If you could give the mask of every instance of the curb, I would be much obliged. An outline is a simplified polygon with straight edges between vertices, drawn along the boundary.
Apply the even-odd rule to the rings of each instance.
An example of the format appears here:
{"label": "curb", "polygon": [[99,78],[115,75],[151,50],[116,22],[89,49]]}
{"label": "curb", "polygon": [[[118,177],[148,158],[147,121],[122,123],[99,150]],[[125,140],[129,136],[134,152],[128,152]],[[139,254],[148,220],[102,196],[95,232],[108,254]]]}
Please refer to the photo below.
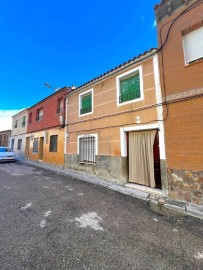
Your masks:
{"label": "curb", "polygon": [[37,161],[21,160],[17,160],[17,162],[34,166],[55,172],[56,174],[64,176],[70,176],[85,182],[95,185],[107,188],[108,189],[148,202],[151,210],[156,212],[162,215],[175,216],[185,216],[189,215],[203,220],[203,206],[199,206],[191,204],[185,202],[181,202],[172,200],[167,197],[162,196],[155,194],[150,194],[146,192],[123,186],[116,183],[111,183],[104,179],[96,177],[92,175],[82,173],[67,169],[62,169],[49,165],[42,163],[38,163]]}

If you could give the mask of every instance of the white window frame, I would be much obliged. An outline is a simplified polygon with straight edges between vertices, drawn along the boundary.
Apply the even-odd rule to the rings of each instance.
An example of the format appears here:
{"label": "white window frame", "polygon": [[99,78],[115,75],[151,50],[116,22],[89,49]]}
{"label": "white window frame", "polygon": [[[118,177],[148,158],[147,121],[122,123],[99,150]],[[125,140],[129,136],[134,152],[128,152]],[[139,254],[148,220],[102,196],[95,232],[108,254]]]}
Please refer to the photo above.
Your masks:
{"label": "white window frame", "polygon": [[[119,75],[119,76],[116,77],[116,82],[117,100],[117,106],[121,106],[126,105],[132,103],[138,102],[142,100],[144,100],[144,94],[143,81],[143,77],[142,66],[139,66],[137,67]],[[129,78],[132,77],[128,75],[137,75],[135,74],[139,73],[140,79],[140,98],[135,99],[128,101],[120,103],[119,104],[120,88],[120,82],[121,80],[129,77]]]}
{"label": "white window frame", "polygon": [[79,139],[82,138],[86,138],[86,136],[94,136],[95,138],[95,158],[98,154],[98,134],[85,134],[83,135],[79,135],[77,138],[77,153],[79,156],[79,149],[80,151],[79,146]]}
{"label": "white window frame", "polygon": [[[203,39],[198,41],[198,44],[195,37],[192,37],[199,31],[201,31],[202,35],[203,33],[203,26],[201,26],[201,27],[197,29],[182,36],[182,40],[183,50],[184,56],[185,66],[187,66],[195,62],[199,61],[203,59]],[[196,59],[194,55],[193,58],[190,59],[190,62],[187,58],[187,51],[185,42],[186,44],[186,37],[189,37],[190,35],[190,39],[194,39],[193,43],[196,44],[193,46],[198,46],[198,49],[199,47],[201,51],[200,52],[201,56],[197,58]],[[194,47],[193,50],[195,50]]]}
{"label": "white window frame", "polygon": [[[86,116],[92,114],[93,114],[94,102],[93,93],[94,95],[94,89],[92,88],[88,90],[79,94],[79,111],[78,113],[79,117]],[[91,93],[92,101],[92,111],[87,113],[81,114],[80,115],[80,111],[82,108],[82,97],[89,94],[90,93]]]}

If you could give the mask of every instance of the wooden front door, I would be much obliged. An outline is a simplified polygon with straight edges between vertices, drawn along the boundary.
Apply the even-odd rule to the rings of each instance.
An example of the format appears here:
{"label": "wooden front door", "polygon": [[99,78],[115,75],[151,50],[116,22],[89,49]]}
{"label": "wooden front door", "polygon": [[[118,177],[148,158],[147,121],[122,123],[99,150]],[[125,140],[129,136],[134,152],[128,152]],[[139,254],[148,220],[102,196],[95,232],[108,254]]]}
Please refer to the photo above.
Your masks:
{"label": "wooden front door", "polygon": [[44,142],[44,137],[40,137],[39,150],[39,160],[43,160],[43,156]]}

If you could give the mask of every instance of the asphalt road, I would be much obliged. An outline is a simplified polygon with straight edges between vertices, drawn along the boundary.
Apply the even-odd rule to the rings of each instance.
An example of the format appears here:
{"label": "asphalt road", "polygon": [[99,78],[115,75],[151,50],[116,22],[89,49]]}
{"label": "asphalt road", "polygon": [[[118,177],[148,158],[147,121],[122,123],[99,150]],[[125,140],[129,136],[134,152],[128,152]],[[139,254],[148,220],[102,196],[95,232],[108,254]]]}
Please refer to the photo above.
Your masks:
{"label": "asphalt road", "polygon": [[63,177],[43,169],[17,163],[0,163],[0,270],[8,270],[37,269],[41,270],[84,269],[98,270],[107,269],[123,270],[134,269],[165,269],[169,270],[174,269],[203,269],[203,224],[201,220],[190,217],[181,217],[177,218],[159,215],[151,211],[146,203],[125,195],[80,181],[71,177]]}

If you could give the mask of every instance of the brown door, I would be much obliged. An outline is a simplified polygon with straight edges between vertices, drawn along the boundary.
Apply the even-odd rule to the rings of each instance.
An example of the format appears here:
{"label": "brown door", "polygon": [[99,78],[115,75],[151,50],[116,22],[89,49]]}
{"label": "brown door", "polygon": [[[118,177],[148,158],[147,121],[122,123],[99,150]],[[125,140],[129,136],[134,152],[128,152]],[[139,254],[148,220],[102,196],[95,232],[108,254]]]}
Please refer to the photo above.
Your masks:
{"label": "brown door", "polygon": [[161,188],[161,177],[160,164],[160,160],[159,143],[159,137],[158,130],[155,137],[154,145],[154,149],[153,147],[154,153],[154,172],[156,188],[162,189]]}
{"label": "brown door", "polygon": [[44,141],[44,137],[40,137],[39,150],[39,160],[43,160],[43,155]]}

